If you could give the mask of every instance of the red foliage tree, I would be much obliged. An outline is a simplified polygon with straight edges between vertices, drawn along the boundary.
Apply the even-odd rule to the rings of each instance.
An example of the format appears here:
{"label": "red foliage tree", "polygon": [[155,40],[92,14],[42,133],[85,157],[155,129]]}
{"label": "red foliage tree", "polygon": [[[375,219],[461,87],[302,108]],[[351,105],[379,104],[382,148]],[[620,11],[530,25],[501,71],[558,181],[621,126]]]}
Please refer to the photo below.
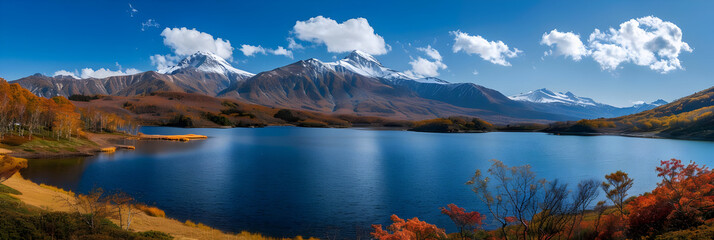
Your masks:
{"label": "red foliage tree", "polygon": [[687,165],[682,164],[680,159],[662,160],[660,167],[655,168],[662,180],[651,194],[639,196],[628,204],[627,208],[630,213],[628,217],[628,233],[631,237],[650,236],[659,232],[685,229],[702,224],[704,220],[714,217],[714,174],[707,168],[691,162]]}
{"label": "red foliage tree", "polygon": [[476,211],[466,212],[464,208],[459,207],[454,204],[448,204],[447,207],[449,208],[441,208],[441,213],[446,215],[450,217],[459,230],[462,239],[465,238],[466,231],[475,229],[479,228],[482,224],[482,222],[486,217]]}
{"label": "red foliage tree", "polygon": [[404,221],[406,220],[400,218],[396,215],[392,215],[391,219],[393,223],[386,230],[382,229],[382,225],[372,225],[374,230],[371,234],[373,237],[379,240],[433,240],[446,238],[446,235],[443,229],[440,229],[434,225],[421,221],[417,217]]}

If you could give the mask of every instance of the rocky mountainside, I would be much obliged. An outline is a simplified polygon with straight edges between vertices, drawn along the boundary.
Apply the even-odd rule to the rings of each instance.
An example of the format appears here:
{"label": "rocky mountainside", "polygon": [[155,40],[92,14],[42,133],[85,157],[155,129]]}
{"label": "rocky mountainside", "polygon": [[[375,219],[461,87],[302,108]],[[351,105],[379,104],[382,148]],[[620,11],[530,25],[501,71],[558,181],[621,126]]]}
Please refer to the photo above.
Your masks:
{"label": "rocky mountainside", "polygon": [[132,75],[116,76],[98,79],[96,78],[78,79],[68,76],[59,76],[51,77],[37,74],[14,81],[35,94],[42,97],[67,96],[76,94],[85,95],[110,95],[127,96],[145,94],[157,91],[172,91],[192,93],[199,93],[214,96],[236,82],[244,80],[255,75],[250,73],[234,68],[222,58],[211,53],[203,52],[198,52],[187,57],[174,66],[159,72],[149,71]]}

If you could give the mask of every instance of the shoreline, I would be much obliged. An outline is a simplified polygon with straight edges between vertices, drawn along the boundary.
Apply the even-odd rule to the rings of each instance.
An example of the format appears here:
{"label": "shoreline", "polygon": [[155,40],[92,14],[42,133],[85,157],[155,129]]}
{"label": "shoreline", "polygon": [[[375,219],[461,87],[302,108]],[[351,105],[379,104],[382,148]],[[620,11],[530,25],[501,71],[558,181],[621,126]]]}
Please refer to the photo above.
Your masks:
{"label": "shoreline", "polygon": [[[202,225],[202,224],[190,226],[181,221],[169,218],[149,216],[144,212],[135,207],[135,211],[131,225],[131,230],[137,232],[150,231],[150,230],[163,232],[169,234],[177,239],[280,239],[289,239],[287,238],[273,238],[265,237],[259,234],[251,233],[244,231],[237,234],[228,233]],[[1,183],[20,192],[20,195],[10,194],[26,204],[42,209],[50,211],[69,212],[75,211],[66,204],[66,199],[71,199],[76,198],[65,192],[51,189],[53,187],[44,187],[23,177],[18,173]],[[114,215],[107,218],[116,224],[120,222]],[[300,236],[294,239],[302,239]]]}

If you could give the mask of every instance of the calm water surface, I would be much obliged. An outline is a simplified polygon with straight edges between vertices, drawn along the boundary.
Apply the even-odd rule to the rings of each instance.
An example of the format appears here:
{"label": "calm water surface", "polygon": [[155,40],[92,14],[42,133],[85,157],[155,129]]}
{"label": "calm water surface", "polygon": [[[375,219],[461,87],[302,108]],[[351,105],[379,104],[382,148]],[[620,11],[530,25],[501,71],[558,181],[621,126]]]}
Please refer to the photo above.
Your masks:
{"label": "calm water surface", "polygon": [[579,136],[557,136],[540,133],[443,134],[355,129],[324,129],[285,127],[217,129],[189,129],[154,127],[143,127],[142,132],[149,134],[182,134],[191,133],[209,135],[210,139],[187,142],[140,141],[127,143],[136,145],[136,151],[125,151],[88,158],[32,160],[22,174],[33,181],[54,185],[84,193],[95,187],[125,191],[143,202],[156,205],[172,217],[183,221],[189,219],[232,232],[246,230],[273,236],[305,236],[351,238],[365,235],[370,229],[370,224],[388,224],[391,213],[406,218],[416,217],[454,232],[450,219],[439,212],[439,207],[454,203],[469,210],[486,211],[466,184],[476,169],[488,169],[491,159],[498,159],[510,166],[530,164],[539,177],[549,179],[559,178],[573,186],[581,180],[591,178],[602,179],[605,174],[619,170],[627,171],[635,181],[633,193],[642,193],[653,189],[658,181],[654,169],[661,159],[678,158],[712,166],[713,142],[633,138],[610,136],[587,137]]}

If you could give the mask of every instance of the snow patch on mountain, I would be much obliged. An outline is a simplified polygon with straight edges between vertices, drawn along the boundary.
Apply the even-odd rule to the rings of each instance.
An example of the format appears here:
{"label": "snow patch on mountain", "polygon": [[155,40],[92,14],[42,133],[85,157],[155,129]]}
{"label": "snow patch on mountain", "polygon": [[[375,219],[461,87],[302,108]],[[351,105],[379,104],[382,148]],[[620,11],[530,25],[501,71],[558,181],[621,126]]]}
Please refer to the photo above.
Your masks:
{"label": "snow patch on mountain", "polygon": [[199,51],[183,59],[175,66],[160,70],[159,73],[166,74],[173,74],[185,69],[193,68],[199,71],[205,72],[222,74],[226,76],[235,76],[241,79],[249,78],[256,74],[251,73],[235,68],[224,59],[219,56],[209,52]]}
{"label": "snow patch on mountain", "polygon": [[427,83],[447,84],[450,82],[436,78],[423,76],[411,73],[406,73],[393,70],[383,66],[379,61],[370,54],[358,50],[357,49],[344,58],[335,62],[325,63],[333,68],[332,69],[338,72],[343,72],[347,71],[368,77],[379,78],[390,80],[409,80]]}

